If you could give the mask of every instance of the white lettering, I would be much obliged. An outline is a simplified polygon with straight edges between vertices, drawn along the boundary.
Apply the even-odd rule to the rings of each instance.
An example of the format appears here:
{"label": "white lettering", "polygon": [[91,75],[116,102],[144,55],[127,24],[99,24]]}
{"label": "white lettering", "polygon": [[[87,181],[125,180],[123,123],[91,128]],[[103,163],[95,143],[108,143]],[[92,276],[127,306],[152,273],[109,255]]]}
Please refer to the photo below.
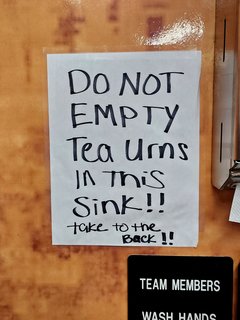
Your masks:
{"label": "white lettering", "polygon": [[190,313],[180,312],[178,315],[178,320],[216,320],[216,314],[212,313],[211,314],[203,313]]}
{"label": "white lettering", "polygon": [[141,289],[144,290],[167,290],[167,279],[147,278],[140,278],[141,285]]}
{"label": "white lettering", "polygon": [[154,311],[155,312],[142,311],[142,319],[145,320],[171,320],[175,319],[173,317],[173,312],[160,312],[158,313]]}
{"label": "white lettering", "polygon": [[209,291],[216,292],[220,291],[220,281],[218,280],[209,280],[189,279],[172,279],[172,290],[177,291],[204,291],[202,292]]}

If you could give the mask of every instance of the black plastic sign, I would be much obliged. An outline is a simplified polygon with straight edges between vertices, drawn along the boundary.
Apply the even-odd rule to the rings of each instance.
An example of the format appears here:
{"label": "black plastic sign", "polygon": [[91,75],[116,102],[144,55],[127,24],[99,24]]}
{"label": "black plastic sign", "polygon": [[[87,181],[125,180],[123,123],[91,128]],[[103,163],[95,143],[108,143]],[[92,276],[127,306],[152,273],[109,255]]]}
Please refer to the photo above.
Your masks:
{"label": "black plastic sign", "polygon": [[128,320],[232,320],[232,301],[233,279],[233,262],[231,258],[227,257],[194,257],[161,256],[135,255],[128,258]]}

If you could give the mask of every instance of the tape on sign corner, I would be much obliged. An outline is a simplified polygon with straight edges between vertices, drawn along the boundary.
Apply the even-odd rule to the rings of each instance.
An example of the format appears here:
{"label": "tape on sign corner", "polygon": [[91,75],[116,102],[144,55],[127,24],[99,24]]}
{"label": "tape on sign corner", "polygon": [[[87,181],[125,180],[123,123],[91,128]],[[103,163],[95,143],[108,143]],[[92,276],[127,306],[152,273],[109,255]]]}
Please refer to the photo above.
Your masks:
{"label": "tape on sign corner", "polygon": [[230,214],[229,221],[232,222],[240,223],[240,184],[237,184],[235,190],[235,191],[231,208]]}

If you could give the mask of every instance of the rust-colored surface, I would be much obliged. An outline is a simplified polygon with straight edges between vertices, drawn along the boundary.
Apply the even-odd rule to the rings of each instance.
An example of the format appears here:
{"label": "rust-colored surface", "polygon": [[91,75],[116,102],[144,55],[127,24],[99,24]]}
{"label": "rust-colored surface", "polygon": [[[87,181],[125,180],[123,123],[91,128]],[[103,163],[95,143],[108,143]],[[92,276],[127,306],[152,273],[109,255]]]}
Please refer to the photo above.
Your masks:
{"label": "rust-colored surface", "polygon": [[[54,1],[0,0],[0,98],[0,145],[1,149],[0,162],[0,320],[35,320],[46,319],[63,320],[127,319],[127,257],[131,254],[192,255],[229,256],[233,258],[235,270],[239,261],[240,247],[240,226],[229,222],[228,219],[232,196],[232,191],[217,191],[211,185],[211,149],[212,115],[215,6],[215,1],[167,0],[62,0]],[[198,248],[136,248],[51,246],[51,232],[47,116],[46,70],[44,49],[69,51],[78,49],[85,50],[87,46],[94,47],[106,45],[109,50],[137,50],[184,49],[199,48],[203,53],[201,88],[201,142],[200,203],[200,232]],[[165,30],[171,34],[174,26],[185,27],[189,23],[193,28],[188,37],[166,38],[160,41],[158,35]]]}

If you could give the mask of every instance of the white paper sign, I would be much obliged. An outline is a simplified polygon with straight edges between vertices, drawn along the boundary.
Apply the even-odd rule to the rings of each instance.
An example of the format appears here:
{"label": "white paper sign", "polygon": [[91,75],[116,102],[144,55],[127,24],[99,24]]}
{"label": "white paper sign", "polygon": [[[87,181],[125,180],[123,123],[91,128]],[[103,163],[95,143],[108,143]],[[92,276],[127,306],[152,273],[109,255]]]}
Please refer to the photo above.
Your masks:
{"label": "white paper sign", "polygon": [[52,215],[52,244],[79,245],[154,246],[197,246],[198,237],[199,113],[199,82],[201,59],[201,53],[190,51],[167,52],[95,53],[71,54],[51,54],[47,55],[48,69],[49,117],[50,135],[51,193]]}
{"label": "white paper sign", "polygon": [[240,185],[238,184],[237,183],[235,190],[232,204],[230,214],[229,221],[233,222],[240,223]]}

